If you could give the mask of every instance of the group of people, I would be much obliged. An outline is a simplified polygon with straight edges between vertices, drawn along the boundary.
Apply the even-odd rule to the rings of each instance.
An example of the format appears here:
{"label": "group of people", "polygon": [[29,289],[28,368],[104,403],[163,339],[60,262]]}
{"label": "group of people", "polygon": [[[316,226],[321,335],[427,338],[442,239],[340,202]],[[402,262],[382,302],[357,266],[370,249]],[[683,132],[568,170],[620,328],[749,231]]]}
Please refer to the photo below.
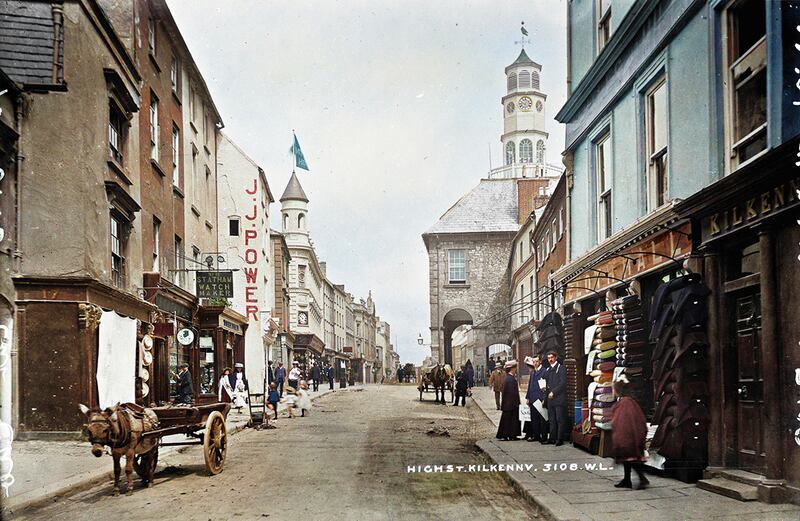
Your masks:
{"label": "group of people", "polygon": [[[509,441],[520,439],[524,431],[524,439],[530,442],[538,441],[543,444],[553,444],[560,447],[568,438],[570,430],[567,419],[566,400],[566,368],[559,362],[557,353],[551,351],[546,354],[546,365],[542,363],[541,355],[526,357],[525,362],[531,369],[529,383],[525,399],[530,409],[530,419],[522,429],[519,417],[520,397],[519,386],[516,378],[518,362],[513,359],[495,367],[490,377],[490,386],[494,389],[497,408],[502,411],[496,438]],[[637,402],[627,395],[627,382],[624,375],[613,383],[613,391],[617,400],[612,409],[612,455],[624,468],[624,478],[614,486],[620,488],[632,488],[631,471],[635,470],[639,479],[637,489],[645,489],[649,482],[643,473],[643,466],[647,428],[645,415]]]}
{"label": "group of people", "polygon": [[[306,380],[303,373],[300,368],[298,361],[293,361],[291,369],[287,375],[286,369],[281,361],[277,362],[277,367],[273,370],[272,361],[268,362],[268,378],[270,382],[275,384],[279,397],[283,396],[285,385],[297,391],[300,380]],[[333,366],[326,366],[322,367],[318,364],[314,364],[311,368],[309,378],[314,392],[318,392],[320,383],[323,377],[327,379],[330,390],[334,390],[334,385],[335,371]]]}
{"label": "group of people", "polygon": [[457,406],[460,400],[463,407],[466,403],[466,397],[471,394],[471,390],[474,386],[474,370],[471,361],[467,360],[465,364],[461,366],[459,371],[455,374],[454,399],[453,406]]}

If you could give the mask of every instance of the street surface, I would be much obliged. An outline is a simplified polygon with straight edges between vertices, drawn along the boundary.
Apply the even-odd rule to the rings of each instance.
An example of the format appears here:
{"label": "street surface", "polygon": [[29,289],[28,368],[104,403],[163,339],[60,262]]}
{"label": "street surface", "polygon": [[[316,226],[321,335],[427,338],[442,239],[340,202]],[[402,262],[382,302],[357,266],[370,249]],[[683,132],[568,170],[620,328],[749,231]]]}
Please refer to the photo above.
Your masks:
{"label": "street surface", "polygon": [[[493,436],[495,427],[473,402],[464,407],[434,405],[432,392],[420,404],[415,386],[375,385],[336,392],[318,399],[310,418],[279,418],[276,429],[257,431],[249,429],[231,437],[224,472],[212,477],[206,474],[200,449],[195,448],[161,459],[153,488],[135,488],[132,496],[113,497],[110,483],[56,501],[40,509],[20,513],[14,519],[56,521],[146,519],[216,520],[241,519],[312,520],[325,519],[368,520],[444,519],[477,520],[533,519],[532,509],[498,473],[476,472],[446,473],[407,473],[408,465],[482,465],[488,462],[475,450],[475,440]],[[104,457],[111,469],[111,457]],[[86,458],[91,457],[87,443]]]}

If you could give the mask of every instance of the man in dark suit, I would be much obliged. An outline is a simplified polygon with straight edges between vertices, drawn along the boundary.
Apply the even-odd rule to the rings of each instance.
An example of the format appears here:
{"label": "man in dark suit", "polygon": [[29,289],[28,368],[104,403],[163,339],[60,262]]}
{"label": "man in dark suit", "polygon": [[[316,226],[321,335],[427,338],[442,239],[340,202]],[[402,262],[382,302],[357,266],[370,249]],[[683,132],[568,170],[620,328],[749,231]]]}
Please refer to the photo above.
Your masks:
{"label": "man in dark suit", "polygon": [[329,366],[327,369],[326,374],[329,384],[329,386],[330,390],[334,390],[334,381],[335,375],[333,366]]}
{"label": "man in dark suit", "polygon": [[182,363],[179,367],[179,372],[176,376],[178,381],[177,388],[177,397],[175,403],[180,404],[192,404],[194,396],[193,387],[190,374],[187,363]]}
{"label": "man in dark suit", "polygon": [[[530,407],[530,422],[526,422],[525,429],[526,440],[531,441],[539,441],[543,444],[547,442],[548,434],[548,423],[533,405],[537,401],[545,404],[545,397],[544,392],[540,384],[544,379],[547,369],[541,362],[541,355],[537,354],[530,358],[530,362],[531,370],[529,383],[526,395],[527,402]],[[526,357],[525,363],[528,364],[529,357]]]}
{"label": "man in dark suit", "polygon": [[282,362],[279,361],[277,364],[277,368],[275,371],[275,381],[279,396],[282,397],[284,385],[286,377],[286,370],[283,366]]}
{"label": "man in dark suit", "polygon": [[566,415],[566,369],[558,362],[557,355],[554,351],[547,352],[547,359],[549,366],[545,374],[547,407],[550,426],[550,437],[547,443],[561,446],[566,438],[568,430]]}
{"label": "man in dark suit", "polygon": [[314,364],[311,370],[311,375],[313,386],[313,391],[316,392],[319,390],[320,374],[320,370],[318,365]]}

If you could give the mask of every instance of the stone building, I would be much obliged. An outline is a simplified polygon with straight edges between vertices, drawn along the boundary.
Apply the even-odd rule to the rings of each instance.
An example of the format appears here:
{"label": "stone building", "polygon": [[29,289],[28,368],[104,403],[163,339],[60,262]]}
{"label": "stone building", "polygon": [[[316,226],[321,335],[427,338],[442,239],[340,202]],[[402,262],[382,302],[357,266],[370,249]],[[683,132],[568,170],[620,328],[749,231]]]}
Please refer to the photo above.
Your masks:
{"label": "stone building", "polygon": [[547,196],[549,186],[561,174],[562,168],[546,163],[545,94],[540,91],[541,66],[530,59],[523,49],[516,61],[506,68],[507,92],[501,99],[504,117],[504,131],[501,137],[505,160],[505,165],[491,171],[479,184],[457,202],[422,236],[429,256],[431,343],[431,357],[442,363],[453,364],[452,335],[459,326],[471,325],[472,352],[467,354],[479,374],[485,369],[489,351],[507,347],[510,329],[509,262],[513,239],[534,208],[538,197]]}
{"label": "stone building", "polygon": [[325,349],[324,304],[324,287],[325,275],[310,238],[308,214],[308,199],[294,171],[280,199],[281,209],[282,232],[286,240],[291,258],[289,268],[289,324],[295,336],[292,354],[292,359],[300,362],[302,368],[307,369],[322,357]]}
{"label": "stone building", "polygon": [[283,234],[274,230],[269,230],[272,243],[272,263],[274,268],[273,285],[274,303],[272,309],[272,319],[277,327],[277,335],[276,342],[268,359],[273,361],[273,366],[279,361],[285,364],[289,360],[294,341],[294,335],[291,330],[289,318],[290,314],[290,300],[288,282],[291,257],[287,243]]}

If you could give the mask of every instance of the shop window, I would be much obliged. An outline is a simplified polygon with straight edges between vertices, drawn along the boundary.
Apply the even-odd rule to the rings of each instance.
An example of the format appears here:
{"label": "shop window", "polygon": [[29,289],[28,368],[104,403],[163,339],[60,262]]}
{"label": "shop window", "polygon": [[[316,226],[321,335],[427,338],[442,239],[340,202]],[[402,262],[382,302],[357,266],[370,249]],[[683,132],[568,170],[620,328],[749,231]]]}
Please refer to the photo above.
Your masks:
{"label": "shop window", "polygon": [[645,121],[647,164],[647,178],[649,209],[652,210],[661,206],[667,202],[668,196],[668,172],[667,168],[668,148],[667,101],[667,86],[665,78],[661,78],[645,93]]}
{"label": "shop window", "polygon": [[[171,337],[167,339],[168,347],[168,362],[170,374],[176,373],[177,375],[180,364],[185,363],[189,363],[189,346],[184,346]],[[169,396],[177,396],[177,381],[173,378],[169,378]]]}
{"label": "shop window", "polygon": [[760,273],[760,248],[758,240],[746,245],[741,246],[727,252],[725,258],[727,263],[726,272],[726,280],[732,280],[758,273]]}
{"label": "shop window", "polygon": [[216,373],[215,364],[215,354],[213,334],[211,331],[201,331],[199,339],[199,353],[200,357],[199,366],[199,390],[200,394],[215,394]]}
{"label": "shop window", "polygon": [[724,27],[727,32],[723,41],[727,40],[724,52],[727,77],[724,82],[726,105],[726,131],[729,148],[729,170],[733,171],[763,151],[767,148],[767,54],[766,31],[766,3],[762,0],[740,0],[731,3],[726,9]]}

